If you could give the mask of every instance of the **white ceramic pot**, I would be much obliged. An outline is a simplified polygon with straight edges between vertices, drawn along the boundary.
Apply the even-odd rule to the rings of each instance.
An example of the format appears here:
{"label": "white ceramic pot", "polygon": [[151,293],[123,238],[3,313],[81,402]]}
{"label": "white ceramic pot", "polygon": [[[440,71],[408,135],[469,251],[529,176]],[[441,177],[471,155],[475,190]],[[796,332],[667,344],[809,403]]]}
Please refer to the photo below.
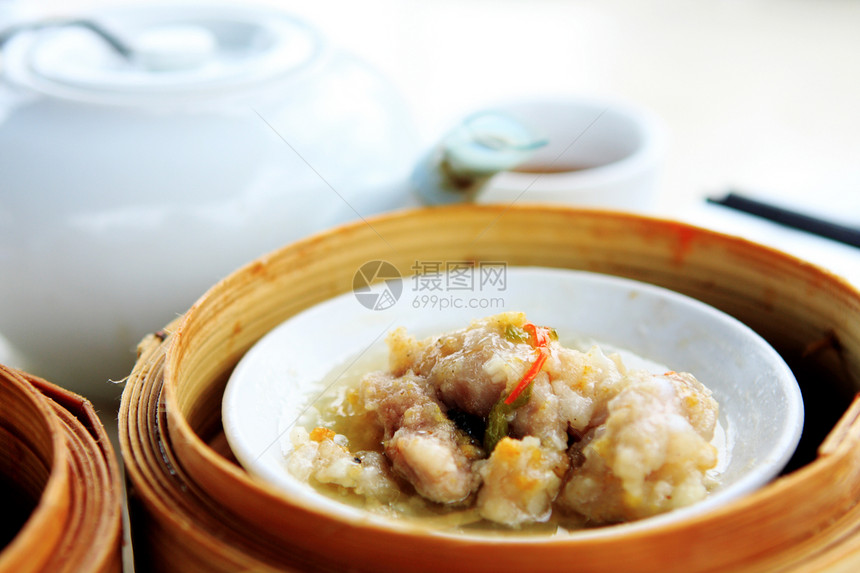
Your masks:
{"label": "white ceramic pot", "polygon": [[245,262],[301,236],[339,222],[391,209],[408,201],[402,185],[415,161],[416,141],[405,104],[384,80],[357,60],[330,48],[315,31],[288,15],[266,9],[203,5],[113,8],[90,16],[131,48],[131,56],[123,56],[90,29],[66,26],[18,33],[3,45],[0,61],[0,329],[29,370],[98,399],[118,392],[107,379],[121,379],[130,371],[137,341],[185,310],[209,286]]}
{"label": "white ceramic pot", "polygon": [[537,148],[529,159],[514,169],[500,172],[489,181],[477,200],[482,203],[536,202],[646,212],[653,210],[658,190],[658,179],[665,155],[666,139],[662,122],[650,112],[629,103],[607,99],[592,99],[576,96],[536,98],[501,104],[495,109],[518,120],[546,139],[547,145]]}
{"label": "white ceramic pot", "polygon": [[665,144],[664,130],[660,121],[648,111],[623,102],[606,99],[590,99],[572,95],[543,96],[495,104],[466,118],[429,151],[418,165],[410,181],[417,197],[431,205],[471,201],[482,203],[546,203],[645,212],[653,209],[657,193],[658,176],[662,166]]}

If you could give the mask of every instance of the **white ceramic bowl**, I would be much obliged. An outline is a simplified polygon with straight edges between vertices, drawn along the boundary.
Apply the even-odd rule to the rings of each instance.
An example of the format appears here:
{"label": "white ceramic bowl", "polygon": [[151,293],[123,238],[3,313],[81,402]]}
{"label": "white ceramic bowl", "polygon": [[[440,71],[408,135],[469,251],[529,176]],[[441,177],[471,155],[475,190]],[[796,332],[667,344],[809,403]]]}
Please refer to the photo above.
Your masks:
{"label": "white ceramic bowl", "polygon": [[592,207],[606,207],[632,211],[648,211],[654,207],[658,179],[665,151],[666,139],[662,123],[649,111],[625,102],[575,96],[571,95],[528,99],[499,104],[492,108],[513,117],[550,142],[517,169],[500,173],[491,179],[477,199],[482,203],[537,202]]}
{"label": "white ceramic bowl", "polygon": [[[721,484],[704,502],[638,522],[613,527],[638,528],[660,521],[680,519],[715,507],[763,485],[779,473],[795,450],[803,425],[802,397],[793,375],[777,352],[753,331],[735,319],[694,299],[649,284],[587,272],[538,268],[506,268],[504,288],[485,284],[483,290],[449,291],[434,295],[424,290],[419,280],[393,278],[378,285],[376,293],[390,292],[398,301],[385,310],[370,310],[350,292],[299,313],[266,335],[245,355],[232,374],[223,398],[222,415],[226,437],[239,462],[251,473],[281,489],[288,497],[303,499],[321,511],[338,516],[362,516],[363,512],[317,493],[310,485],[295,480],[285,469],[285,455],[290,449],[289,430],[321,389],[321,381],[356,361],[385,366],[385,333],[401,325],[423,336],[465,326],[471,319],[507,310],[523,310],[532,321],[554,326],[564,338],[573,336],[605,343],[646,360],[639,365],[656,364],[691,373],[712,390],[720,406],[720,428],[715,444],[721,451]],[[600,535],[604,528],[575,533],[579,535]],[[385,522],[384,518],[364,514],[363,519]]]}

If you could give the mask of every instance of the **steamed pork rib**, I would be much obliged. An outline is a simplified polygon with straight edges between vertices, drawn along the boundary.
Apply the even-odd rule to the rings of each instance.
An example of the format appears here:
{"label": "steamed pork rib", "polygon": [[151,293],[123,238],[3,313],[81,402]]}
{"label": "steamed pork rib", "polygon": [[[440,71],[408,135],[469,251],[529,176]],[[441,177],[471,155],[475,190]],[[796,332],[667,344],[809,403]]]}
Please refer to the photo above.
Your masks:
{"label": "steamed pork rib", "polygon": [[[707,472],[717,464],[716,450],[711,444],[719,408],[709,390],[688,373],[657,373],[626,369],[618,355],[608,355],[596,346],[585,352],[562,346],[554,330],[529,323],[523,313],[505,313],[472,322],[467,328],[420,340],[400,328],[389,335],[389,369],[363,375],[357,388],[347,389],[350,421],[340,435],[326,427],[326,412],[318,429],[296,431],[290,471],[304,480],[335,485],[365,497],[369,504],[381,505],[410,494],[452,511],[468,508],[486,521],[515,528],[559,517],[595,525],[637,519],[687,505],[706,497],[712,479]],[[374,444],[355,437],[369,427],[379,435]],[[368,449],[349,446],[351,440]]]}
{"label": "steamed pork rib", "polygon": [[362,380],[361,393],[365,408],[376,412],[384,431],[383,445],[385,454],[394,470],[408,480],[420,495],[434,502],[454,504],[464,501],[478,487],[478,480],[471,468],[473,462],[481,457],[481,453],[445,414],[446,406],[436,398],[435,390],[426,380],[410,371],[399,377],[383,372],[371,373]]}
{"label": "steamed pork rib", "polygon": [[716,421],[716,408],[703,407],[704,387],[689,374],[668,373],[660,376],[637,372],[630,375],[631,383],[607,403],[608,415],[605,422],[589,431],[588,435],[574,447],[583,463],[570,477],[559,500],[560,504],[581,514],[596,522],[632,520],[688,505],[705,497],[707,489],[702,475],[716,464],[716,451],[709,444]]}
{"label": "steamed pork rib", "polygon": [[521,439],[505,437],[500,440],[486,461],[475,465],[483,483],[476,501],[480,516],[492,522],[513,526],[546,521],[551,516],[553,500],[557,497],[567,463],[565,456],[551,448],[543,447],[540,439],[533,436],[527,436]]}

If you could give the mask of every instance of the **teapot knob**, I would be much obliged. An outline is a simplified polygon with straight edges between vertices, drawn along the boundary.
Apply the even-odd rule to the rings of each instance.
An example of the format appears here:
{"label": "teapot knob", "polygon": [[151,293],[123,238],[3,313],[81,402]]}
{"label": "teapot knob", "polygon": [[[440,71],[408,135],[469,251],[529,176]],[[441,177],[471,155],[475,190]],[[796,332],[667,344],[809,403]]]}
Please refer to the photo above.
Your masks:
{"label": "teapot knob", "polygon": [[143,69],[155,72],[198,68],[208,62],[215,56],[218,47],[216,38],[211,32],[202,26],[184,25],[166,25],[146,30],[135,38],[132,45],[134,60]]}

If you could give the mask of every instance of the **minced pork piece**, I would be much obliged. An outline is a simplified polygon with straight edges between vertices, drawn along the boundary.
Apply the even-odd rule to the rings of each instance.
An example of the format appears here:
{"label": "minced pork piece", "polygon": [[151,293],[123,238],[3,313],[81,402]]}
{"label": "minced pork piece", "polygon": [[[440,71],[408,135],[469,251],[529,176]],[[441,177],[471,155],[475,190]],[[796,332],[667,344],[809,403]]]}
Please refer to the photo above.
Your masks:
{"label": "minced pork piece", "polygon": [[[292,436],[295,447],[288,461],[289,471],[301,480],[338,486],[364,497],[371,506],[382,506],[407,494],[452,511],[472,510],[481,520],[516,528],[564,515],[587,525],[635,520],[703,500],[713,479],[706,473],[717,464],[717,450],[711,443],[719,409],[709,390],[688,373],[653,374],[642,370],[627,370],[618,355],[607,355],[596,346],[585,352],[561,346],[553,329],[531,325],[523,313],[509,312],[474,321],[466,328],[419,341],[401,328],[389,334],[389,369],[365,374],[356,388],[348,389],[352,425],[342,435],[322,426],[309,431],[297,427]],[[367,442],[368,430],[379,439],[367,449],[350,451],[349,441]]]}

